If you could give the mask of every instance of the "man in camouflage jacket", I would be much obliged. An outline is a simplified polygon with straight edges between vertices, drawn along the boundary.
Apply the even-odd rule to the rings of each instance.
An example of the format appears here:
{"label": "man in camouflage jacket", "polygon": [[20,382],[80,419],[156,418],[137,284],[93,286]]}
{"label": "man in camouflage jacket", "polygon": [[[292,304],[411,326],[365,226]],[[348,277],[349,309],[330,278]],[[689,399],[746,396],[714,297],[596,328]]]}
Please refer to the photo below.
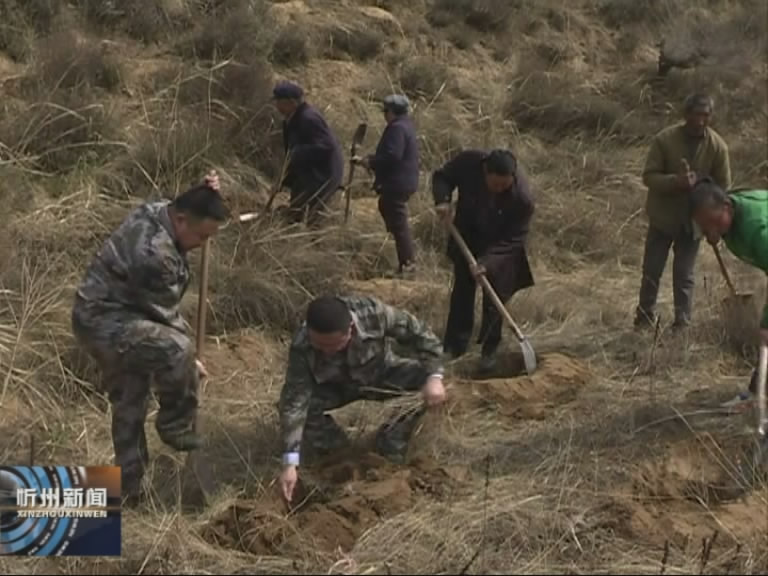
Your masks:
{"label": "man in camouflage jacket", "polygon": [[[444,398],[441,342],[429,329],[408,312],[394,308],[370,297],[350,297],[340,298],[327,296],[316,299],[309,305],[305,322],[295,336],[290,348],[286,377],[279,404],[284,450],[281,483],[284,497],[290,502],[297,480],[297,472],[302,446],[310,456],[326,455],[347,443],[346,434],[326,412],[359,400],[382,401],[421,390],[428,406],[439,404]],[[402,458],[420,411],[388,422],[378,432],[376,442],[378,452],[388,457]],[[413,353],[418,359],[397,357],[392,351],[390,339],[396,341],[400,347]]]}
{"label": "man in camouflage jacket", "polygon": [[161,439],[180,452],[200,448],[201,441],[195,430],[198,378],[206,372],[196,358],[196,351],[190,327],[180,314],[179,305],[191,278],[186,254],[216,233],[227,212],[218,190],[218,178],[211,172],[204,184],[192,188],[171,202],[147,203],[134,210],[108,239],[91,263],[77,292],[72,314],[73,331],[80,345],[94,357],[103,371],[103,385],[112,405],[112,434],[116,464],[122,468],[122,494],[133,503],[139,498],[141,481],[149,458],[144,429],[150,386],[154,387],[160,404],[155,426]]}

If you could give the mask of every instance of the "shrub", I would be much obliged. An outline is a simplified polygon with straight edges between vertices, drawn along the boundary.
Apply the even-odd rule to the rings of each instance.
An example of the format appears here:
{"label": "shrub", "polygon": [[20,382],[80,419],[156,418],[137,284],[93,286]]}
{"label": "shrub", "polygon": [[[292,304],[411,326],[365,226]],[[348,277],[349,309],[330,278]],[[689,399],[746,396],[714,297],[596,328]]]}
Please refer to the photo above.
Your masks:
{"label": "shrub", "polygon": [[427,18],[434,27],[445,27],[453,24],[458,20],[475,29],[482,32],[497,32],[507,29],[513,12],[520,7],[516,0],[436,0],[428,13]]}
{"label": "shrub", "polygon": [[300,30],[294,27],[287,27],[282,30],[276,38],[272,48],[271,56],[272,62],[280,66],[291,67],[308,64],[310,57],[309,49],[306,34]]}
{"label": "shrub", "polygon": [[579,84],[578,79],[562,74],[556,76],[543,72],[534,72],[524,79],[513,84],[512,93],[505,107],[505,115],[515,122],[520,131],[533,131],[558,137],[577,131],[582,131],[595,135],[620,134],[627,133],[633,136],[644,133],[639,126],[635,126],[622,104]]}
{"label": "shrub", "polygon": [[168,37],[175,33],[186,24],[183,13],[168,10],[170,3],[158,0],[76,0],[76,5],[87,21],[99,28],[123,32],[132,37],[147,43],[156,42]]}
{"label": "shrub", "polygon": [[377,56],[380,52],[384,42],[384,34],[380,31],[373,28],[359,27],[348,27],[340,25],[333,25],[328,27],[323,31],[322,36],[325,54],[329,57],[338,59],[340,54],[345,54],[358,61],[367,61]]}
{"label": "shrub", "polygon": [[403,91],[411,98],[433,98],[443,85],[451,79],[450,71],[448,67],[429,56],[422,56],[406,61],[400,72],[400,85]]}
{"label": "shrub", "polygon": [[607,25],[614,28],[621,28],[644,23],[659,23],[669,21],[680,11],[680,3],[675,0],[603,0],[598,9],[599,14]]}
{"label": "shrub", "polygon": [[13,61],[25,61],[30,54],[33,40],[36,35],[43,35],[48,33],[52,30],[54,21],[61,9],[61,0],[3,0],[0,4],[0,50],[5,51]]}
{"label": "shrub", "polygon": [[35,79],[48,89],[76,89],[81,87],[98,88],[113,91],[120,85],[122,68],[117,55],[107,53],[107,45],[88,38],[79,38],[73,31],[60,31],[38,42],[38,61]]}
{"label": "shrub", "polygon": [[97,103],[91,93],[86,91],[56,91],[48,98],[41,98],[12,116],[8,116],[0,126],[0,142],[11,150],[13,155],[45,170],[57,173],[67,172],[82,163],[94,162],[105,158],[117,145],[115,141],[119,133],[119,126],[114,112],[110,107]]}
{"label": "shrub", "polygon": [[183,56],[207,60],[218,60],[230,58],[245,60],[270,53],[273,41],[274,22],[270,17],[268,5],[264,0],[253,2],[245,0],[233,0],[224,7],[215,7],[214,15],[200,19],[190,36],[182,38],[177,45],[178,49]]}

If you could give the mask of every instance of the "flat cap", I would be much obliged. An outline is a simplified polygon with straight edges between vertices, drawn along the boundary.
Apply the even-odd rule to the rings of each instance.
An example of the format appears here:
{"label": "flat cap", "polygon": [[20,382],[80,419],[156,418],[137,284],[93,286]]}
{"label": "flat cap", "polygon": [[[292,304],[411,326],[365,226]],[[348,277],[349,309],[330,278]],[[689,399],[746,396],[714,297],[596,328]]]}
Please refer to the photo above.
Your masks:
{"label": "flat cap", "polygon": [[273,90],[273,98],[279,100],[285,100],[300,99],[303,97],[304,93],[303,89],[297,84],[287,81],[280,81],[275,86]]}
{"label": "flat cap", "polygon": [[410,105],[409,100],[406,95],[397,94],[393,94],[384,98],[383,103],[384,108],[392,111],[397,114],[402,114],[407,113]]}

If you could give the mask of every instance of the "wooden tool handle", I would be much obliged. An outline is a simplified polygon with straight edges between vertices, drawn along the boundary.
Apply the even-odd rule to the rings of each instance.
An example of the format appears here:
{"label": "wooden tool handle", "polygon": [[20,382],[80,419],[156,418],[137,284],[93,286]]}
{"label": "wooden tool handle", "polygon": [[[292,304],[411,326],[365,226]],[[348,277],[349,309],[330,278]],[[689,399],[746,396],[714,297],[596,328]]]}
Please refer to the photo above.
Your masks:
{"label": "wooden tool handle", "polygon": [[768,346],[761,343],[759,353],[757,391],[758,417],[758,432],[761,436],[765,436],[766,412],[766,390],[768,374]]}
{"label": "wooden tool handle", "polygon": [[199,297],[198,302],[196,335],[196,346],[198,360],[202,357],[203,350],[205,339],[207,304],[209,265],[210,239],[206,239],[202,246],[201,255]]}
{"label": "wooden tool handle", "polygon": [[[513,330],[518,340],[522,342],[525,338],[521,331],[486,277],[483,274],[478,280],[481,285],[489,296],[499,312],[505,319]],[[446,224],[450,233],[457,244],[466,260],[472,268],[477,267],[477,262],[466,243],[452,222],[448,221]]]}
{"label": "wooden tool handle", "polygon": [[736,296],[736,291],[726,267],[723,260],[720,252],[717,246],[713,245],[712,247],[719,265],[722,274],[723,274],[732,296]]}

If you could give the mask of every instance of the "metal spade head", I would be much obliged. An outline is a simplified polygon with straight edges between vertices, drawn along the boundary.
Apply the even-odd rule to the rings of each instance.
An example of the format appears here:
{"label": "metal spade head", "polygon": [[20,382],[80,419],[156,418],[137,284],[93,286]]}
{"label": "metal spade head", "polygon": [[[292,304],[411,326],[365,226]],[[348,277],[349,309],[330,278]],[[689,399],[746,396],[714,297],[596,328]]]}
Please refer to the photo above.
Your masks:
{"label": "metal spade head", "polygon": [[360,123],[357,127],[353,136],[352,142],[352,146],[353,150],[358,146],[360,146],[364,141],[367,130],[367,123]]}
{"label": "metal spade head", "polygon": [[520,342],[520,346],[527,374],[530,376],[537,370],[537,364],[536,355],[534,350],[527,338],[523,338]]}

